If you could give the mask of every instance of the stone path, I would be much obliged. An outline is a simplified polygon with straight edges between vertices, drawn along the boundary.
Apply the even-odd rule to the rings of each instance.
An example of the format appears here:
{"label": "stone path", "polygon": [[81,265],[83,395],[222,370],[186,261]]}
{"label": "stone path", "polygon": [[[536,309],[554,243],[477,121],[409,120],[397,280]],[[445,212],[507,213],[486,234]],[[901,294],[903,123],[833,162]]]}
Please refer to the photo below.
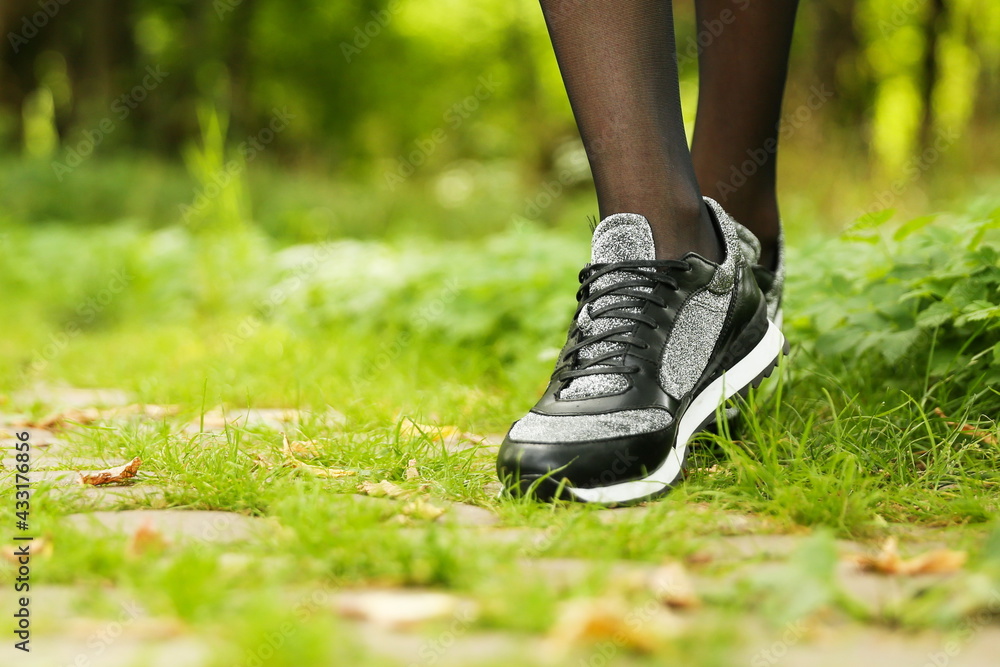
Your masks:
{"label": "stone path", "polygon": [[[283,530],[276,520],[228,512],[167,508],[164,488],[142,472],[136,483],[103,488],[78,485],[78,471],[107,468],[122,461],[78,454],[68,433],[7,424],[0,426],[0,446],[5,447],[3,465],[8,470],[16,463],[10,453],[14,433],[28,429],[35,449],[33,478],[73,511],[62,518],[64,524],[96,540],[111,536],[133,540],[143,532],[161,537],[167,545],[217,545],[223,570],[238,571],[264,561],[240,550],[248,544],[263,544]],[[544,636],[487,630],[474,624],[481,611],[475,602],[439,591],[375,589],[330,592],[319,613],[371,653],[395,665],[545,664],[631,664],[637,660],[622,652],[609,663],[591,648],[555,656]],[[119,595],[122,619],[92,618],[86,612],[86,589],[52,585],[33,593],[36,636],[30,662],[11,652],[8,641],[0,647],[0,665],[191,666],[214,664],[217,644],[175,619],[149,617],[138,601]],[[741,630],[745,640],[735,656],[737,664],[819,667],[859,664],[965,667],[995,665],[1000,654],[1000,627],[987,625],[962,640],[937,632],[906,634],[837,617],[776,628],[751,615]],[[769,520],[739,512],[720,512],[694,504],[687,509],[705,520],[704,535],[688,558],[690,586],[703,598],[721,597],[748,583],[779,579],[808,536],[775,534]],[[596,578],[620,587],[647,581],[657,573],[660,564],[621,560],[603,563],[591,559],[542,557],[555,538],[540,528],[508,527],[488,508],[434,499],[444,513],[433,522],[468,532],[468,539],[482,544],[518,546],[521,556],[510,563],[526,579],[558,590],[577,591]],[[890,577],[860,571],[854,564],[842,559],[835,568],[835,586],[873,615],[890,614],[904,601],[942,580],[942,576]],[[227,428],[287,431],[306,423],[331,426],[342,423],[344,417],[332,409],[315,416],[284,409],[214,410],[177,428],[182,433],[220,439]],[[11,397],[19,405],[43,404],[53,410],[132,406],[135,398],[122,391],[39,386]],[[488,456],[500,440],[494,437],[476,439],[453,430],[436,435],[447,449],[460,452],[471,447]],[[375,507],[383,518],[404,517],[404,500],[346,494],[343,501]],[[603,511],[595,515],[602,524],[646,521],[655,508],[641,506]],[[430,519],[387,528],[420,535],[429,531]],[[841,554],[860,553],[871,547],[840,539],[835,546]],[[712,611],[692,609],[677,613],[684,623],[694,623]],[[9,585],[0,590],[0,609],[13,607]],[[278,567],[289,558],[269,555]],[[937,533],[928,542],[947,542]],[[923,539],[917,530],[912,532],[914,542]],[[287,591],[290,598],[303,592]]]}
{"label": "stone path", "polygon": [[164,509],[158,510],[139,509],[120,511],[100,511],[72,514],[65,517],[65,523],[76,529],[97,536],[111,534],[131,536],[141,529],[153,530],[171,541],[213,543],[224,544],[262,538],[275,529],[277,523],[267,519],[255,518],[230,512]]}

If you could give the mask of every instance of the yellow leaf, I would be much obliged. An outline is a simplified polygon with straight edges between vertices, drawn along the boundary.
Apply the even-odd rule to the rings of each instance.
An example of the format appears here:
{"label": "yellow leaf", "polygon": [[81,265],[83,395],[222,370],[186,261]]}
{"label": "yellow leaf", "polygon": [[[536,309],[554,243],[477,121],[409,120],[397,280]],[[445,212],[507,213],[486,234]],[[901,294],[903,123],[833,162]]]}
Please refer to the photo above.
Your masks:
{"label": "yellow leaf", "polygon": [[169,543],[163,535],[158,531],[150,520],[145,520],[130,537],[126,550],[130,555],[139,555],[149,552],[162,551]]}
{"label": "yellow leaf", "polygon": [[405,515],[416,518],[428,520],[435,520],[443,514],[445,510],[436,506],[422,498],[418,498],[403,506],[402,511]]}
{"label": "yellow leaf", "polygon": [[673,608],[692,608],[700,605],[700,600],[697,595],[685,568],[679,563],[667,563],[655,569],[649,576],[647,582],[649,587],[658,600]]}
{"label": "yellow leaf", "polygon": [[931,551],[909,559],[899,556],[897,538],[891,537],[885,541],[880,552],[875,555],[867,555],[855,554],[849,557],[860,569],[890,575],[903,575],[938,574],[958,571],[964,566],[967,556],[966,552],[943,549]]}
{"label": "yellow leaf", "polygon": [[397,630],[410,628],[421,623],[440,618],[454,617],[459,620],[471,620],[475,614],[474,608],[453,595],[438,592],[422,591],[376,591],[345,593],[339,596],[337,607],[340,614]]}
{"label": "yellow leaf", "polygon": [[283,443],[282,451],[286,461],[286,465],[296,469],[300,469],[320,477],[335,478],[350,476],[354,475],[355,471],[311,465],[303,462],[294,456],[294,451],[302,451],[310,443],[296,442],[290,442],[285,433],[282,433]]}
{"label": "yellow leaf", "polygon": [[548,635],[548,647],[557,655],[564,655],[575,648],[609,641],[621,649],[643,653],[653,652],[667,638],[677,635],[683,627],[683,622],[674,613],[651,601],[653,607],[643,606],[631,608],[618,599],[594,598],[567,601],[560,607],[556,621]]}
{"label": "yellow leaf", "polygon": [[409,491],[403,489],[387,480],[383,480],[377,483],[368,481],[363,482],[357,487],[360,493],[374,497],[400,498],[409,495]]}
{"label": "yellow leaf", "polygon": [[16,565],[20,563],[19,559],[24,553],[21,549],[27,548],[29,557],[50,556],[54,550],[52,541],[46,538],[39,538],[29,541],[21,541],[14,545],[6,545],[0,548],[0,557]]}

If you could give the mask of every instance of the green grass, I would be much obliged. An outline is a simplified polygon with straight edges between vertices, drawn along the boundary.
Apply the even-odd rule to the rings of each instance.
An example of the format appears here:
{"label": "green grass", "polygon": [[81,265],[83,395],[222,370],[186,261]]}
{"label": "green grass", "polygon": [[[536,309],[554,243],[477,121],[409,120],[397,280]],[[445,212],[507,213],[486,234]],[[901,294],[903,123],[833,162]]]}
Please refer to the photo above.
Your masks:
{"label": "green grass", "polygon": [[[687,636],[657,657],[720,665],[741,638],[731,629],[745,613],[759,613],[777,625],[824,607],[876,625],[948,628],[984,601],[980,592],[1000,584],[997,516],[1000,446],[948,424],[934,409],[996,436],[989,379],[995,363],[990,329],[961,350],[963,306],[934,325],[931,338],[947,346],[912,345],[893,355],[898,339],[865,342],[888,326],[900,332],[951,288],[926,293],[912,312],[866,320],[865,309],[913,291],[906,269],[919,254],[889,227],[876,229],[877,244],[832,238],[793,251],[785,318],[794,351],[779,375],[749,398],[739,432],[703,438],[686,484],[647,512],[607,524],[599,510],[497,498],[492,460],[476,448],[451,453],[436,428],[497,435],[530,406],[545,383],[571,311],[576,272],[586,255],[586,226],[503,225],[494,233],[453,237],[447,225],[419,236],[404,230],[382,240],[335,237],[276,238],[244,224],[220,237],[211,230],[122,222],[96,227],[57,223],[34,226],[8,220],[2,237],[9,262],[0,279],[0,317],[9,325],[0,347],[0,406],[5,413],[40,416],[49,406],[18,399],[18,391],[41,382],[126,389],[142,403],[179,405],[180,414],[154,423],[96,424],[71,432],[74,454],[116,461],[142,456],[142,482],[163,493],[120,505],[225,510],[274,521],[273,535],[238,549],[216,545],[172,545],[165,551],[130,556],[124,538],[96,540],[65,525],[59,517],[88,507],[53,486],[38,488],[32,522],[55,544],[54,556],[37,560],[35,575],[41,585],[72,585],[94,598],[89,613],[113,619],[116,595],[139,595],[152,615],[174,618],[211,643],[223,665],[257,649],[259,636],[290,620],[296,629],[268,664],[318,664],[334,655],[353,656],[346,664],[377,664],[326,604],[297,616],[295,604],[308,592],[367,586],[418,586],[451,590],[481,603],[474,631],[501,630],[530,636],[547,631],[562,599],[606,593],[611,579],[602,571],[568,589],[525,574],[518,559],[559,557],[648,562],[689,558],[718,535],[729,511],[764,518],[767,532],[813,535],[776,575],[707,594],[708,609]],[[929,605],[914,596],[893,613],[867,611],[830,586],[834,537],[872,542],[921,528],[943,529],[950,544],[971,553],[970,575],[943,589],[947,604]],[[182,425],[220,404],[230,407],[289,407],[309,415],[291,437],[320,444],[309,464],[353,470],[356,476],[329,480],[295,468],[259,466],[257,456],[281,460],[281,435],[268,428],[234,425],[214,440],[184,433]],[[357,483],[386,479],[435,503],[464,502],[494,509],[503,526],[470,539],[469,529],[410,516],[391,503],[355,501]],[[995,216],[996,202],[953,212],[951,232],[937,224],[912,233],[927,243],[957,238]],[[936,279],[957,281],[996,260],[967,250],[979,264],[948,263]],[[12,505],[8,486],[0,510],[0,540],[11,538]],[[425,434],[401,428],[404,418],[434,427]],[[707,564],[704,574],[726,576],[732,565]],[[319,418],[330,407],[345,415],[341,424]],[[420,479],[405,478],[411,458],[420,466]],[[963,363],[934,365],[944,350]],[[567,201],[566,216],[586,205]]]}

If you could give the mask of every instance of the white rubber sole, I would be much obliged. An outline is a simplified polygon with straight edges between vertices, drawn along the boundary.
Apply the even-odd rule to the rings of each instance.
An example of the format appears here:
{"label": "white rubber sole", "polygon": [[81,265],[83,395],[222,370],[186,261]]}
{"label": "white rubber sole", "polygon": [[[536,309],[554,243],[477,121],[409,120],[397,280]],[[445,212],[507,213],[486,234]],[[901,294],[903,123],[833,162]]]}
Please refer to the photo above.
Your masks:
{"label": "white rubber sole", "polygon": [[642,479],[596,488],[567,488],[579,501],[607,504],[628,502],[656,494],[675,482],[681,473],[689,440],[707,419],[727,400],[752,383],[762,373],[770,368],[783,352],[784,338],[779,328],[770,321],[765,335],[752,351],[695,397],[682,417],[676,431],[676,443],[664,463],[650,475]]}

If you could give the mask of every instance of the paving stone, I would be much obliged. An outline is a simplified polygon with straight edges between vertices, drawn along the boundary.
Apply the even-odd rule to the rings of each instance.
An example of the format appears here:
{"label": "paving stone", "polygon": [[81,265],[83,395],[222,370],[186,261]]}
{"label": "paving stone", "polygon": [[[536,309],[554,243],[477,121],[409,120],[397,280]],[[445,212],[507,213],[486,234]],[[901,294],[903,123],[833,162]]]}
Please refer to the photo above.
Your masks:
{"label": "paving stone", "polygon": [[70,495],[69,489],[65,489],[68,497],[60,499],[72,503],[75,509],[83,511],[108,510],[124,506],[135,505],[141,505],[145,507],[156,507],[165,505],[165,489],[159,485],[137,483],[123,486],[79,486],[79,492]]}
{"label": "paving stone", "polygon": [[40,471],[31,471],[30,478],[33,484],[45,483],[55,486],[69,486],[78,485],[79,472],[72,470],[40,470]]}
{"label": "paving stone", "polygon": [[860,570],[853,562],[841,561],[836,566],[836,576],[838,584],[842,590],[874,612],[897,608],[900,602],[911,599],[921,591],[949,579],[950,575],[888,576]]}
{"label": "paving stone", "polygon": [[[39,450],[31,453],[31,467],[33,472],[45,469],[80,470],[80,471],[99,470],[119,465],[120,463],[99,457],[75,456],[67,454],[62,450]],[[2,462],[4,467],[9,469],[14,467],[18,463],[12,454],[4,458]]]}
{"label": "paving stone", "polygon": [[622,580],[631,580],[651,573],[657,568],[656,564],[621,560],[605,561],[571,558],[523,558],[518,560],[518,567],[527,574],[538,578],[551,585],[561,588],[571,588],[596,576]]}
{"label": "paving stone", "polygon": [[498,665],[502,664],[519,665],[533,665],[539,662],[531,656],[537,656],[541,642],[540,638],[495,632],[472,631],[457,619],[451,623],[444,623],[440,629],[421,634],[396,632],[371,624],[364,623],[358,624],[357,635],[364,645],[381,657],[399,661],[399,665],[442,665],[464,667],[477,664]]}
{"label": "paving stone", "polygon": [[28,441],[31,445],[33,452],[37,453],[38,449],[51,447],[61,440],[56,434],[48,430],[31,427],[15,426],[11,424],[0,425],[0,445],[5,450],[9,450],[14,448],[15,443],[19,442],[16,436],[21,433],[26,432],[29,434]]}
{"label": "paving stone", "polygon": [[[725,535],[706,539],[697,551],[698,556],[714,560],[781,559],[785,559],[800,547],[806,536],[788,535]],[[837,540],[837,544],[841,552],[845,553],[862,551],[864,547],[858,543],[844,540]]]}
{"label": "paving stone", "polygon": [[11,398],[14,403],[21,405],[29,405],[40,403],[54,409],[75,409],[93,407],[105,407],[126,405],[132,403],[134,399],[130,393],[120,389],[100,388],[80,388],[42,384],[38,384],[13,393]]}
{"label": "paving stone", "polygon": [[[680,510],[706,522],[700,532],[715,535],[742,535],[752,533],[764,533],[772,529],[768,519],[745,513],[718,510],[707,505],[697,504],[687,504]],[[652,515],[661,513],[663,507],[655,503],[604,509],[594,514],[601,523],[610,524],[625,522],[640,522],[646,520]]]}
{"label": "paving stone", "polygon": [[935,632],[907,633],[853,625],[806,634],[796,638],[796,632],[786,633],[780,630],[771,641],[757,641],[737,653],[742,657],[737,664],[787,665],[797,667],[842,667],[846,665],[873,665],[919,667],[995,667],[1000,650],[1000,630],[992,628],[981,631],[966,642],[958,641],[952,645],[953,655],[946,653],[953,636]]}
{"label": "paving stone", "polygon": [[167,509],[138,509],[114,512],[104,511],[71,514],[65,517],[64,521],[78,529],[86,531],[101,530],[131,535],[141,526],[148,524],[169,539],[211,543],[228,543],[249,540],[274,532],[274,523],[268,520],[229,512]]}
{"label": "paving stone", "polygon": [[187,434],[224,432],[228,426],[232,428],[264,428],[279,431],[288,431],[293,430],[304,424],[315,424],[329,427],[340,426],[347,420],[342,414],[332,408],[314,413],[282,408],[249,409],[245,408],[228,409],[216,408],[196,417],[183,428]]}
{"label": "paving stone", "polygon": [[98,665],[102,667],[134,667],[138,665],[145,667],[198,667],[211,664],[211,649],[205,641],[192,637],[181,637],[164,640],[151,640],[143,638],[131,638],[124,633],[107,644],[95,638],[72,639],[60,636],[33,635],[29,660],[26,655],[12,647],[10,642],[4,642],[0,652],[0,664],[13,667],[17,665],[55,667],[75,665]]}
{"label": "paving stone", "polygon": [[438,519],[443,523],[451,523],[464,526],[493,526],[500,523],[499,517],[494,513],[486,508],[464,503],[449,503],[446,513]]}
{"label": "paving stone", "polygon": [[455,453],[475,449],[475,455],[487,457],[495,457],[506,434],[489,434],[484,436],[455,432],[446,435],[439,440],[448,452]]}

